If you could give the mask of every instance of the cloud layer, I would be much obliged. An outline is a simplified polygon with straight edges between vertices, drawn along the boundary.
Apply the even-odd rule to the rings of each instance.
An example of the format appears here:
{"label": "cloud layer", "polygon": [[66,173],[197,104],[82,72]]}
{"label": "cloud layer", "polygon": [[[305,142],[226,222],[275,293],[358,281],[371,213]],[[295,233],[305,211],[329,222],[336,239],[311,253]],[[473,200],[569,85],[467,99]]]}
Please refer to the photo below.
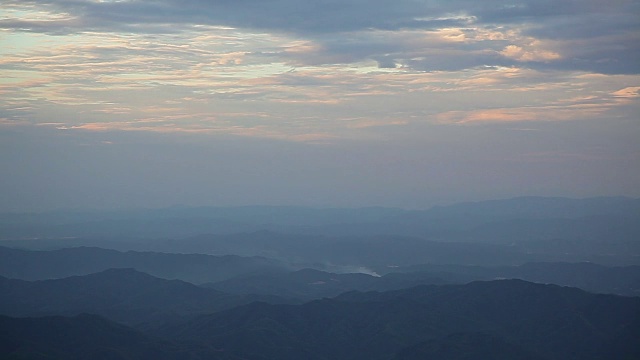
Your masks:
{"label": "cloud layer", "polygon": [[[232,27],[249,31],[261,31],[304,38],[319,43],[322,54],[313,54],[327,62],[348,63],[362,58],[379,59],[380,66],[411,65],[427,70],[447,70],[480,66],[501,66],[522,65],[547,69],[570,69],[609,73],[637,73],[640,69],[640,45],[639,25],[640,5],[638,1],[617,0],[612,2],[567,0],[559,1],[468,1],[421,1],[411,0],[387,1],[353,0],[347,1],[327,0],[319,1],[283,0],[260,1],[140,0],[118,1],[66,0],[54,1],[28,0],[7,2],[7,10],[13,9],[17,15],[6,17],[0,24],[4,29],[60,34],[93,32],[167,33],[193,30],[198,26]],[[423,34],[424,38],[419,43],[410,37],[401,36],[403,32]],[[38,16],[19,16],[30,9]],[[449,61],[464,56],[468,61]],[[432,61],[434,51],[440,54]],[[393,41],[402,38],[400,43]]]}

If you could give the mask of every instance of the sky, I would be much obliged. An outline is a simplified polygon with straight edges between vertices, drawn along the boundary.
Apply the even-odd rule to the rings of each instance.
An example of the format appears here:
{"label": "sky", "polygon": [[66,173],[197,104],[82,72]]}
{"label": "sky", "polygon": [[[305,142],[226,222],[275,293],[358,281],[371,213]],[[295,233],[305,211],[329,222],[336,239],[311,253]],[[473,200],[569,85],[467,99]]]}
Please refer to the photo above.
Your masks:
{"label": "sky", "polygon": [[422,209],[438,204],[522,196],[640,196],[640,0],[398,0],[392,1],[370,0],[0,0],[0,211],[8,212],[174,206],[297,205],[321,207],[387,206]]}

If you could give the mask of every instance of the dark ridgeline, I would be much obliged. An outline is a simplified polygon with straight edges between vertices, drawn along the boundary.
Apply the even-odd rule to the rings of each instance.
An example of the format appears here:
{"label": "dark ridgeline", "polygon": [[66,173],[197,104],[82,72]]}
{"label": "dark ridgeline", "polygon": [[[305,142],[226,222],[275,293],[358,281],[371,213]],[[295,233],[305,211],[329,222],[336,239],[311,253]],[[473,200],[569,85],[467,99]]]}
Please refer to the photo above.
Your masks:
{"label": "dark ridgeline", "polygon": [[84,313],[96,314],[120,323],[141,328],[151,328],[168,321],[176,321],[202,314],[206,314],[257,301],[267,301],[277,303],[286,301],[275,296],[265,295],[236,295],[224,293],[213,289],[200,287],[183,281],[157,278],[133,269],[110,269],[102,272],[83,276],[77,276],[61,279],[33,281],[0,278],[0,314],[14,316],[78,315]]}
{"label": "dark ridgeline", "polygon": [[315,300],[301,305],[254,303],[219,312],[161,326],[143,333],[92,315],[81,315],[74,317],[16,318],[0,317],[0,328],[3,334],[1,347],[5,358],[39,358],[34,354],[45,354],[55,358],[77,359],[88,356],[98,359],[121,359],[174,358],[180,354],[185,358],[240,359],[419,359],[632,359],[640,354],[640,298],[590,294],[574,288],[529,283],[519,280],[505,280],[457,285],[423,286],[389,292],[349,292],[332,299]]}

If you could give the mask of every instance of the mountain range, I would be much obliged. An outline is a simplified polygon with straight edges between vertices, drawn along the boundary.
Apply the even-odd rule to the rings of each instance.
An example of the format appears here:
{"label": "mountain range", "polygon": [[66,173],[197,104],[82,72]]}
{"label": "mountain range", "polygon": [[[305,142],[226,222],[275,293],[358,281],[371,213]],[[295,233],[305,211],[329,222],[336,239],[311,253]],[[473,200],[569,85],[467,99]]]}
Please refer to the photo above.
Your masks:
{"label": "mountain range", "polygon": [[262,295],[231,295],[213,289],[200,287],[180,280],[170,280],[162,279],[131,269],[110,269],[94,274],[50,280],[28,281],[4,278],[0,277],[0,314],[14,316],[36,316],[59,315],[71,316],[85,313],[96,314],[120,323],[141,328],[157,325],[167,322],[210,313],[257,301],[286,302],[276,296]]}
{"label": "mountain range", "polygon": [[248,359],[255,360],[278,359],[386,359],[391,360],[426,359],[520,359],[543,360],[568,359],[636,359],[640,351],[640,298],[592,294],[573,288],[531,283],[519,280],[499,280],[461,285],[427,285],[387,292],[348,292],[337,297],[317,300],[298,305],[256,302],[217,312],[172,322],[142,331],[133,329],[96,316],[82,314],[70,317],[15,318],[0,316],[0,354],[6,359],[178,359]]}
{"label": "mountain range", "polygon": [[529,283],[518,279],[486,282],[475,282],[464,285],[423,286],[387,292],[350,292],[331,299],[317,300],[300,305],[279,305],[255,303],[195,319],[180,325],[169,326],[159,330],[158,334],[175,339],[200,341],[252,359],[386,359],[407,357],[416,346],[428,349],[429,342],[447,343],[455,333],[468,338],[478,333],[485,335],[474,339],[484,344],[498,341],[503,348],[538,359],[601,359],[623,345],[631,347],[624,352],[640,354],[638,343],[618,344],[619,339],[640,339],[638,320],[640,313],[640,298],[628,298],[609,295],[596,295],[572,288]]}
{"label": "mountain range", "polygon": [[290,268],[279,261],[260,257],[244,257],[232,255],[220,256],[215,256],[200,254],[180,254],[151,252],[119,251],[89,247],[70,248],[48,251],[32,251],[0,247],[0,276],[11,278],[27,280],[39,280],[59,278],[77,275],[85,275],[113,268],[132,268],[156,276],[168,279],[178,279],[194,283],[202,283],[222,280],[245,274],[260,272],[280,271]]}
{"label": "mountain range", "polygon": [[383,208],[349,209],[319,209],[265,206],[228,208],[217,207],[98,211],[57,211],[35,214],[0,214],[0,359],[132,359],[309,360],[520,359],[526,360],[603,359],[640,359],[640,199],[620,198],[573,199],[528,197],[435,207],[424,211]]}
{"label": "mountain range", "polygon": [[230,207],[174,208],[151,210],[67,212],[62,211],[36,214],[0,214],[0,245],[16,248],[48,250],[69,247],[97,247],[125,250],[222,255],[261,256],[295,263],[304,262],[306,267],[313,263],[366,266],[423,264],[428,263],[471,265],[519,265],[529,262],[575,262],[588,261],[609,265],[640,265],[640,199],[613,197],[577,199],[534,197],[519,198],[442,206],[424,210],[410,210],[379,208],[349,209],[320,209],[289,207]]}

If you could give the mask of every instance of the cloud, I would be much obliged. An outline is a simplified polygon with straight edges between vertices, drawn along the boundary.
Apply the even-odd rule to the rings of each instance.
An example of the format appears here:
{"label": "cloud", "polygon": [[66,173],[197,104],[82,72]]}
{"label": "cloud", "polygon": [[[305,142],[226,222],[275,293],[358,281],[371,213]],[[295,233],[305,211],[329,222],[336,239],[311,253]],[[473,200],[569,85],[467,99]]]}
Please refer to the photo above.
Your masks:
{"label": "cloud", "polygon": [[222,25],[246,28],[256,28],[304,33],[342,32],[369,29],[393,30],[414,28],[431,29],[459,27],[468,23],[472,19],[477,19],[479,23],[520,23],[524,21],[538,21],[563,17],[577,17],[598,14],[631,14],[639,8],[637,2],[620,0],[604,3],[594,0],[586,1],[564,0],[559,1],[543,0],[526,0],[522,1],[490,0],[480,3],[471,0],[429,1],[398,0],[391,5],[388,1],[376,0],[321,0],[312,2],[301,0],[253,0],[231,1],[175,0],[144,1],[140,0],[118,1],[68,0],[8,0],[6,5],[14,7],[36,7],[54,13],[64,12],[77,19],[93,21],[80,21],[77,26],[98,28],[102,26],[129,26],[172,23]]}
{"label": "cloud", "polygon": [[627,87],[614,92],[611,94],[618,98],[629,99],[636,99],[640,98],[640,86],[636,86],[632,87]]}
{"label": "cloud", "polygon": [[[307,56],[293,56],[301,64],[355,63],[365,58],[377,61],[381,68],[412,66],[425,71],[452,70],[477,66],[527,66],[543,69],[570,69],[608,73],[640,73],[640,44],[638,32],[640,25],[640,4],[636,1],[617,0],[613,2],[565,0],[558,1],[542,0],[491,0],[480,2],[468,0],[430,1],[397,0],[391,6],[387,0],[322,0],[318,1],[282,0],[204,1],[200,0],[114,1],[68,0],[12,0],[7,2],[7,9],[21,9],[20,14],[32,12],[42,14],[21,19],[11,14],[0,22],[0,27],[17,31],[49,32],[53,34],[95,32],[168,33],[196,31],[199,26],[229,27],[250,32],[263,31],[315,42],[314,48],[306,50]],[[427,39],[420,48],[407,47],[412,32],[422,33]],[[540,48],[537,44],[549,42],[545,40],[557,41],[555,48]],[[479,38],[480,33],[491,33],[492,37]],[[415,61],[416,57],[430,60]]]}
{"label": "cloud", "polygon": [[521,62],[532,62],[536,61],[545,62],[549,62],[560,58],[559,54],[552,51],[541,49],[536,49],[536,44],[530,44],[529,48],[524,48],[520,46],[514,45],[508,45],[504,50],[499,53],[507,58],[511,58]]}
{"label": "cloud", "polygon": [[605,111],[604,107],[588,105],[589,106],[570,107],[562,106],[510,108],[492,109],[485,109],[466,111],[454,111],[442,113],[435,116],[436,121],[442,124],[469,124],[492,123],[505,123],[535,121],[561,121],[590,118],[601,114]]}
{"label": "cloud", "polygon": [[58,0],[54,1],[38,0],[9,1],[8,5],[15,6],[44,8],[53,12],[62,11],[82,20],[75,26],[91,29],[115,28],[130,29],[169,23],[178,24],[204,24],[303,33],[343,32],[370,28],[385,29],[414,28],[431,28],[456,23],[454,19],[421,19],[417,17],[433,14],[441,15],[446,10],[439,7],[429,6],[425,3],[403,0],[396,2],[391,7],[387,1],[352,0],[348,1],[324,0],[313,2],[297,0],[270,0],[218,1],[214,2],[197,0],[122,1]]}

